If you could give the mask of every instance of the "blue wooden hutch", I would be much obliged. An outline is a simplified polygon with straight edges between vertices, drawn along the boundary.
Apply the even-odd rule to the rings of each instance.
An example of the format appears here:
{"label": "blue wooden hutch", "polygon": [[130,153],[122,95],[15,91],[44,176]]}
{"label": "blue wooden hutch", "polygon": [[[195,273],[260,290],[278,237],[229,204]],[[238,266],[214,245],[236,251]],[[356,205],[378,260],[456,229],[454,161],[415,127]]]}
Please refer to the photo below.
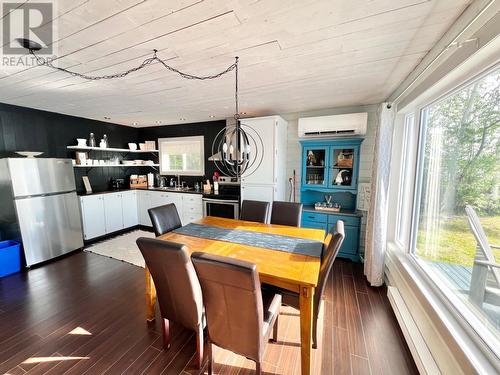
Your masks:
{"label": "blue wooden hutch", "polygon": [[[302,149],[301,199],[304,206],[304,211],[302,217],[302,227],[319,228],[330,231],[338,220],[344,220],[346,237],[339,253],[339,257],[349,258],[354,261],[359,261],[359,239],[361,215],[356,212],[356,204],[360,146],[364,139],[358,138],[353,139],[313,140],[301,141]],[[329,212],[316,210],[314,206],[315,202],[324,202],[327,196],[332,196],[332,203],[337,203],[341,205],[341,212]]]}

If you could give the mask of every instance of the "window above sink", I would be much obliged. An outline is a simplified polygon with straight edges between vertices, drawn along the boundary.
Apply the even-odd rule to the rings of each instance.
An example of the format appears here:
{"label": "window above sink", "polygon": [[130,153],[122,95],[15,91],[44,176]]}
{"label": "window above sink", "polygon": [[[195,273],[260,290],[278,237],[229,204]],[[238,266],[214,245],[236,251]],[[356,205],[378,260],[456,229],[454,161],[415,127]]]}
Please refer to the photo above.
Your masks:
{"label": "window above sink", "polygon": [[204,136],[192,136],[188,137],[184,137],[162,138],[158,139],[160,155],[160,174],[165,175],[178,175],[203,176],[205,171],[204,160]]}

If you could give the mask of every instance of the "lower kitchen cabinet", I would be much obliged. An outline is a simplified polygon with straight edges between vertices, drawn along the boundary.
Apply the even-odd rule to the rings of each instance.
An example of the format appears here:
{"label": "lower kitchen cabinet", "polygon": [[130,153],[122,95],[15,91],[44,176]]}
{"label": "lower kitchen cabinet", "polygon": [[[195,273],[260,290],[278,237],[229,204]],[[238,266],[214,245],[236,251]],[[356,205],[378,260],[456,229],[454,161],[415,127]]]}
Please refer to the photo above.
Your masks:
{"label": "lower kitchen cabinet", "polygon": [[103,197],[104,207],[105,225],[106,233],[111,233],[120,230],[124,228],[123,212],[122,205],[122,193],[114,193],[112,194],[104,194]]}
{"label": "lower kitchen cabinet", "polygon": [[123,227],[127,228],[135,226],[139,224],[138,213],[137,192],[134,190],[131,190],[122,192],[122,201],[123,223]]}
{"label": "lower kitchen cabinet", "polygon": [[145,226],[152,227],[148,212],[148,209],[171,203],[175,204],[183,225],[193,221],[198,220],[203,217],[202,202],[202,196],[199,194],[191,194],[138,189],[112,193],[96,194],[80,197],[80,202],[84,234],[84,239],[89,240],[124,229],[133,227],[139,224]]}
{"label": "lower kitchen cabinet", "polygon": [[151,196],[152,192],[146,191],[136,190],[137,197],[137,201],[138,221],[140,225],[147,226],[152,226],[152,224],[148,213],[148,209],[152,207]]}
{"label": "lower kitchen cabinet", "polygon": [[89,196],[80,197],[80,202],[83,226],[84,238],[86,240],[102,236],[106,234],[104,202],[103,195],[93,195]]}
{"label": "lower kitchen cabinet", "polygon": [[[141,195],[147,192],[150,196],[150,207],[148,208],[156,207],[172,203],[175,205],[183,226],[188,223],[199,219],[203,216],[202,211],[202,202],[201,195],[197,194],[191,194],[171,192],[151,191],[146,192],[144,191],[137,191]],[[140,224],[151,226],[150,220],[147,224]],[[141,206],[140,210],[142,210]]]}

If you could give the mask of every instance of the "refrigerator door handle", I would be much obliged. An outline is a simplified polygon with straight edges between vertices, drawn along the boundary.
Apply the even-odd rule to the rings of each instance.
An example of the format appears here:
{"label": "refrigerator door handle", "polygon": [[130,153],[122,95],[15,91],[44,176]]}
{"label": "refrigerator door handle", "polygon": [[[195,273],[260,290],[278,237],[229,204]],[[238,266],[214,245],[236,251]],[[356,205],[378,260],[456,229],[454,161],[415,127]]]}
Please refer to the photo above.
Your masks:
{"label": "refrigerator door handle", "polygon": [[77,191],[75,190],[69,190],[71,191],[66,191],[51,193],[41,194],[35,195],[31,195],[19,196],[14,198],[15,200],[26,199],[37,197],[46,197],[58,195],[67,194],[72,193]]}

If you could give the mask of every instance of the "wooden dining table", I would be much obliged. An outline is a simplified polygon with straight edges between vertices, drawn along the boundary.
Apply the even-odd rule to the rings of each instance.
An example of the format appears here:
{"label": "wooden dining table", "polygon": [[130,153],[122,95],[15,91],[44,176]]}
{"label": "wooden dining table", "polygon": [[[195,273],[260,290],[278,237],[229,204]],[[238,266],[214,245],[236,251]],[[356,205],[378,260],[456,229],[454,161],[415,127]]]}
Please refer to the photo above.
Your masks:
{"label": "wooden dining table", "polygon": [[[231,257],[251,262],[257,265],[260,281],[269,284],[295,292],[299,294],[300,316],[301,363],[301,375],[309,375],[311,371],[313,300],[315,289],[317,285],[320,267],[320,258],[306,255],[234,243],[230,242],[190,236],[172,231],[157,238],[160,239],[185,244],[191,253],[197,251]],[[193,223],[204,225],[281,235],[323,242],[325,241],[325,230],[266,224],[208,216]],[[147,320],[153,320],[155,315],[156,291],[150,274],[146,266]]]}

